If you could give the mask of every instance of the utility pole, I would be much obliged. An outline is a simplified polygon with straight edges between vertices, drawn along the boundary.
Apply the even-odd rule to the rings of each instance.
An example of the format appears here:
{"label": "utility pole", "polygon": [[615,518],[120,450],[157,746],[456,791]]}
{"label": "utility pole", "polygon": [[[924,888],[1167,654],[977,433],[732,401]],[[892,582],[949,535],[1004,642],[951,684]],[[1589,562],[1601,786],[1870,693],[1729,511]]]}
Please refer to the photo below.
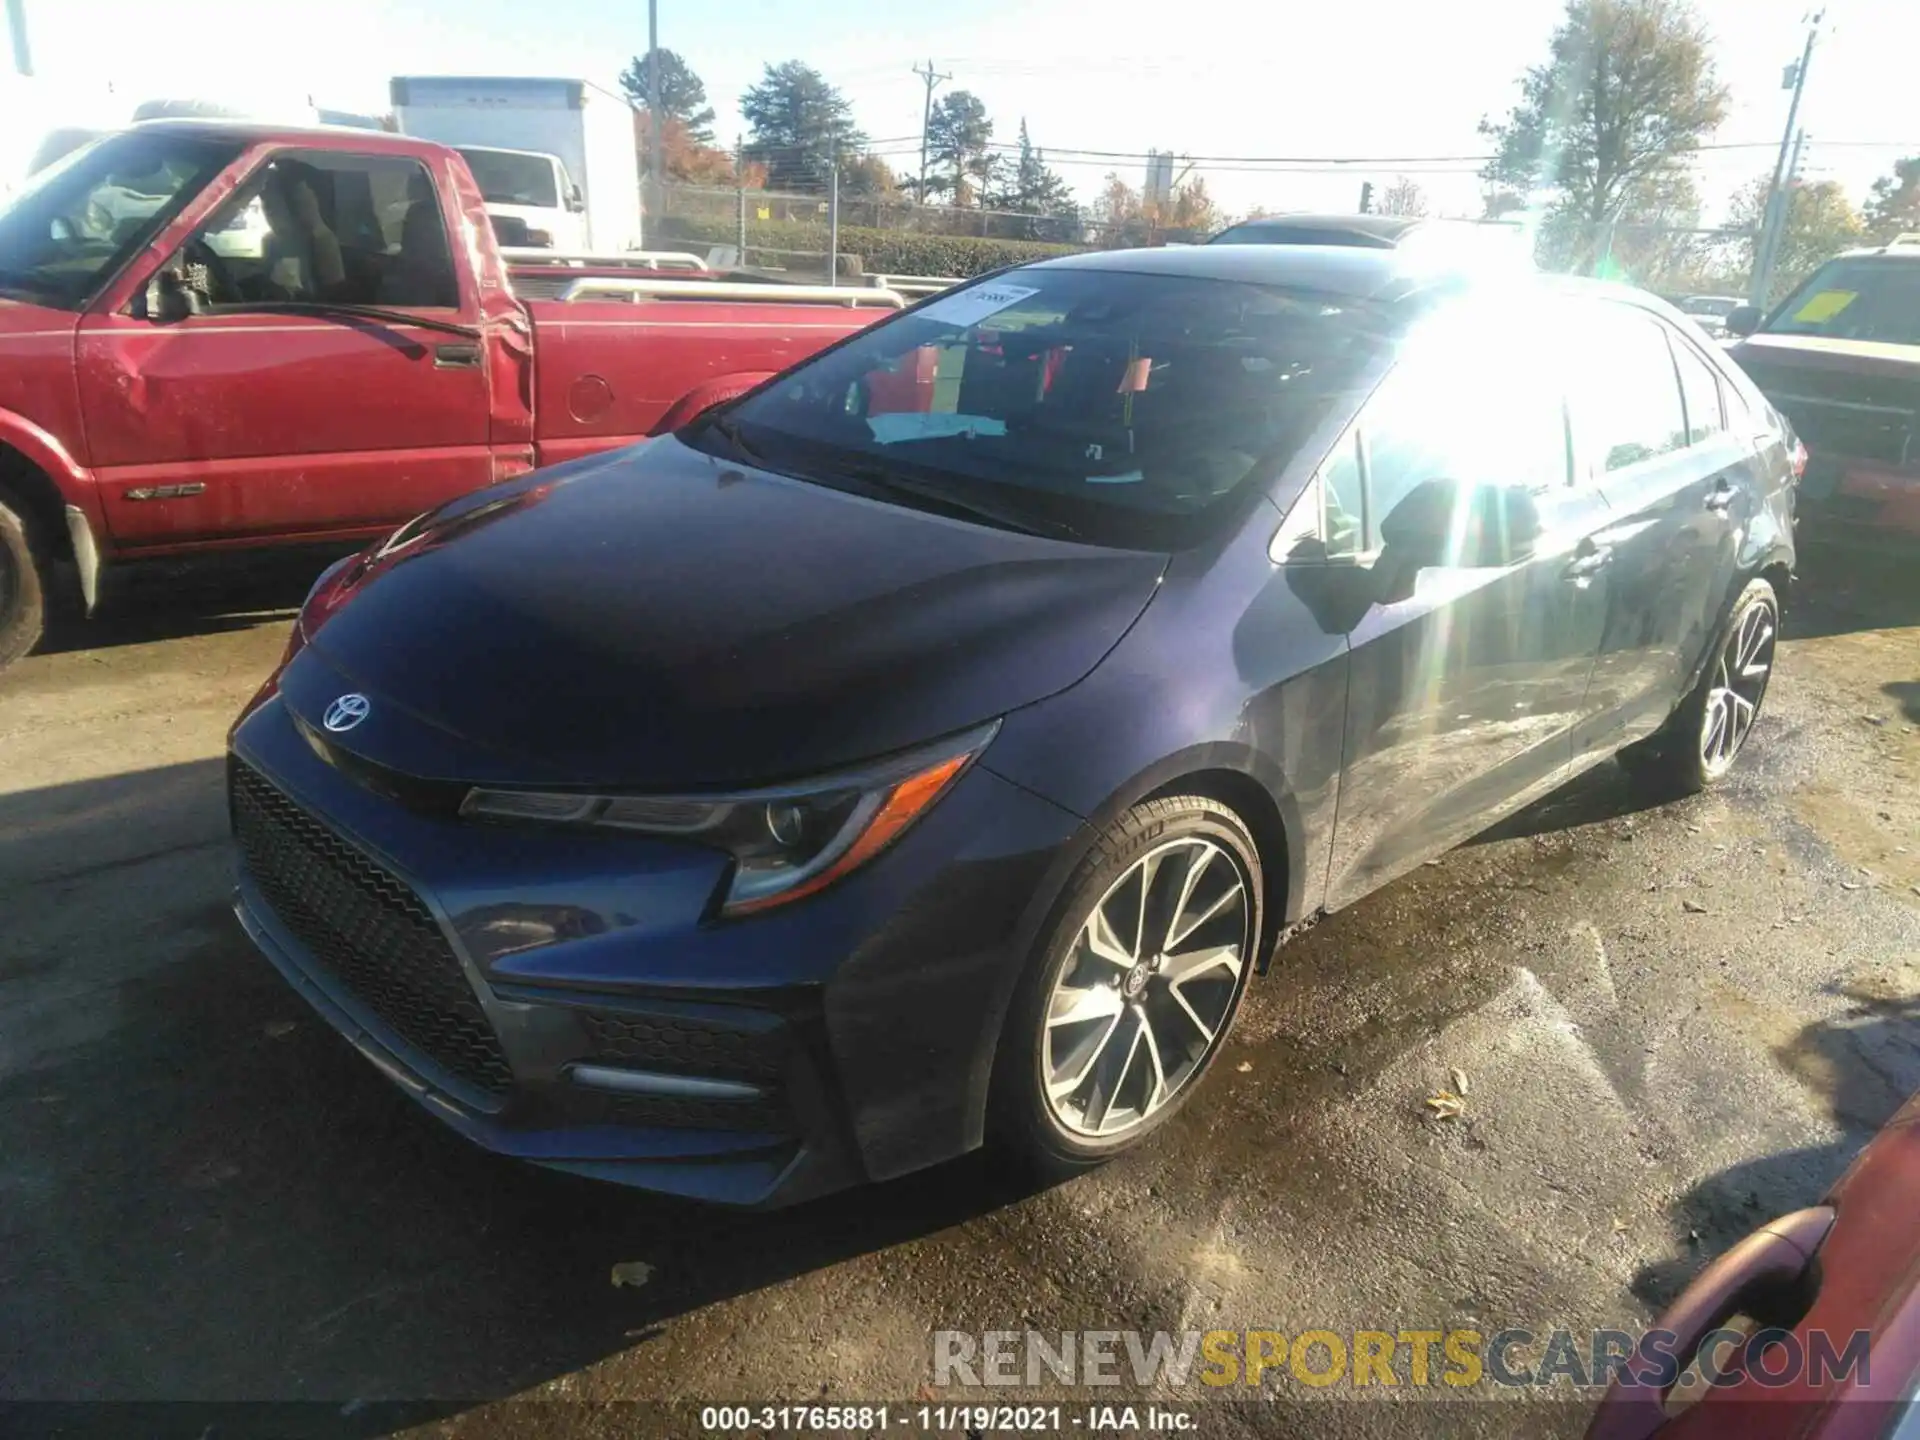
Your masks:
{"label": "utility pole", "polygon": [[918,200],[923,206],[926,202],[928,151],[928,140],[933,92],[938,83],[952,79],[953,75],[938,73],[933,68],[933,61],[929,59],[924,70],[914,66],[913,73],[923,79],[925,86],[925,93],[918,187]]}
{"label": "utility pole", "polygon": [[15,71],[23,77],[31,77],[34,73],[28,36],[25,8],[26,0],[7,0],[8,21]]}
{"label": "utility pole", "polygon": [[1789,151],[1794,148],[1798,117],[1811,58],[1824,16],[1824,9],[1812,13],[1802,56],[1798,63],[1789,65],[1783,73],[1783,88],[1791,86],[1793,93],[1785,128],[1763,212],[1762,234],[1751,279],[1749,301],[1764,311],[1786,205],[1783,190],[1790,162]]}
{"label": "utility pole", "polygon": [[662,130],[660,60],[657,31],[657,0],[649,0],[648,98],[649,174],[651,195],[653,206],[649,218],[654,224],[644,227],[651,235],[659,223],[659,213],[664,206],[662,151]]}

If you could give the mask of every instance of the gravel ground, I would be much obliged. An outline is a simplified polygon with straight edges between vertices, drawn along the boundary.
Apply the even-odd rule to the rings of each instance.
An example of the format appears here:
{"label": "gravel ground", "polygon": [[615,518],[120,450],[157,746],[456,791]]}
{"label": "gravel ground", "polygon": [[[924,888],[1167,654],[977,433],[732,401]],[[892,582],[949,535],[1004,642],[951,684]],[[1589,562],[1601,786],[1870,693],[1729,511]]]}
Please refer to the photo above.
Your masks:
{"label": "gravel ground", "polygon": [[[980,1399],[981,1392],[927,1390],[934,1329],[1499,1329],[1643,1325],[1706,1259],[1764,1219],[1809,1203],[1920,1080],[1920,592],[1861,582],[1807,585],[1760,729],[1734,781],[1711,795],[1653,809],[1610,764],[1520,818],[1297,937],[1257,986],[1206,1092],[1145,1151],[1059,1189],[1023,1195],[977,1159],[786,1213],[744,1216],[655,1200],[491,1159],[441,1131],[311,1016],[248,946],[230,915],[220,752],[227,722],[277,656],[310,566],[280,564],[212,577],[158,576],[122,597],[118,613],[0,679],[0,1401],[310,1401],[309,1409],[241,1412],[224,1433],[371,1433],[411,1425],[430,1435],[694,1433],[698,1416],[625,1402]],[[1426,1434],[1440,1426],[1431,1391],[1302,1387],[1281,1368],[1234,1406],[1191,1382],[1156,1398],[1192,1402],[1200,1433]],[[1447,1397],[1446,1429],[1487,1435],[1579,1433],[1587,1402],[1569,1391],[1499,1395],[1486,1383]],[[1056,1386],[990,1398],[1057,1397],[1081,1412],[1110,1393]],[[1466,1078],[1464,1114],[1435,1120],[1422,1102]],[[622,1261],[652,1267],[638,1289],[609,1283]],[[58,1412],[78,1426],[126,1411]]]}

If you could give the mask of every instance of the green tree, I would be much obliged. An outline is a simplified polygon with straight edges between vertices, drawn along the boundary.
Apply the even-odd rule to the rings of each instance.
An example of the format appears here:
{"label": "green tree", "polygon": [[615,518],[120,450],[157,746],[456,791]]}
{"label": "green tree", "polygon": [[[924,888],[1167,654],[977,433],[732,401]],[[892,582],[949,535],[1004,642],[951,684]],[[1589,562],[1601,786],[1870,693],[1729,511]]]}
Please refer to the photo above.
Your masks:
{"label": "green tree", "polygon": [[996,173],[999,158],[990,150],[994,126],[979,98],[969,91],[959,90],[944,97],[932,107],[927,126],[929,173],[927,187],[930,193],[948,195],[955,206],[977,205]]}
{"label": "green tree", "polygon": [[1042,240],[1069,240],[1077,237],[1080,221],[1080,208],[1066,182],[1045,164],[1043,153],[1032,145],[1024,118],[1020,126],[1019,155],[1011,177],[1005,187],[990,198],[992,207],[1035,217],[1019,223],[1014,238]]}
{"label": "green tree", "polygon": [[1605,249],[1607,236],[1663,180],[1683,170],[1686,160],[1726,117],[1729,92],[1716,78],[1705,31],[1685,0],[1568,0],[1565,17],[1551,39],[1548,61],[1528,70],[1520,82],[1521,98],[1503,121],[1483,120],[1480,127],[1497,149],[1481,175],[1492,185],[1523,194],[1548,193],[1550,221],[1557,219],[1586,264],[1596,263]]}
{"label": "green tree", "polygon": [[1920,232],[1920,155],[1896,161],[1892,175],[1875,180],[1871,186],[1864,216],[1866,228],[1871,239],[1883,243],[1902,233]]}
{"label": "green tree", "polygon": [[872,198],[893,196],[898,193],[899,181],[883,158],[870,154],[863,154],[841,165],[840,187],[842,194]]}
{"label": "green tree", "polygon": [[[662,111],[669,122],[679,121],[689,141],[709,146],[714,138],[712,128],[715,112],[708,103],[704,84],[676,52],[663,48],[657,52],[660,72],[660,102]],[[620,83],[631,103],[644,110],[648,107],[650,70],[655,51],[635,58],[620,76]]]}
{"label": "green tree", "polygon": [[[1831,181],[1809,183],[1796,181],[1790,185],[1767,303],[1783,297],[1793,285],[1835,254],[1863,241],[1867,226],[1839,183]],[[1732,248],[1743,283],[1751,276],[1771,177],[1761,175],[1740,190],[1729,205],[1728,224],[1750,232]]]}
{"label": "green tree", "polygon": [[866,150],[866,138],[855,123],[849,102],[819,72],[796,60],[765,66],[762,79],[742,95],[741,112],[751,130],[744,157],[767,167],[769,188],[817,192],[825,190],[832,165]]}

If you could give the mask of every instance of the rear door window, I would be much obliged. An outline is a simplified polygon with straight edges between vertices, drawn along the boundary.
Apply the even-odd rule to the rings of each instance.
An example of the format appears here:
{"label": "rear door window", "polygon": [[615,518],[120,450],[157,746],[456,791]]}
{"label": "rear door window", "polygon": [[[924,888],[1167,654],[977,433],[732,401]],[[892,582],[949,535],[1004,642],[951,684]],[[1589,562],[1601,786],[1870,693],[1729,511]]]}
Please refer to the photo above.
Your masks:
{"label": "rear door window", "polygon": [[1585,317],[1591,321],[1579,333],[1578,374],[1573,393],[1576,425],[1585,461],[1595,475],[1615,472],[1678,450],[1688,444],[1688,427],[1675,361],[1662,326],[1649,315],[1626,305],[1607,302],[1595,304]]}
{"label": "rear door window", "polygon": [[1683,341],[1670,337],[1675,364],[1678,368],[1686,418],[1688,444],[1700,444],[1727,431],[1722,385],[1711,366]]}

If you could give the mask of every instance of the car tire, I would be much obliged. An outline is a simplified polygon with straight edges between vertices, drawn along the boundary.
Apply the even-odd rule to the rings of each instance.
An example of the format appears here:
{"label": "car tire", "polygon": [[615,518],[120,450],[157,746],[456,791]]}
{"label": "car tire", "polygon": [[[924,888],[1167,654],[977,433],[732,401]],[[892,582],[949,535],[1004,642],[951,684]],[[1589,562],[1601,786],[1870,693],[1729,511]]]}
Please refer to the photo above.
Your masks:
{"label": "car tire", "polygon": [[1780,622],[1779,599],[1771,583],[1762,577],[1750,580],[1736,598],[1718,634],[1700,681],[1657,733],[1620,751],[1618,759],[1637,781],[1676,798],[1698,792],[1725,779],[1742,751],[1763,705],[1773,663]]}
{"label": "car tire", "polygon": [[1211,1068],[1236,1016],[1265,931],[1264,879],[1258,847],[1236,812],[1208,796],[1180,795],[1142,802],[1108,826],[1078,866],[1018,986],[1001,1033],[992,1088],[990,1143],[1041,1181],[1065,1178],[1135,1146],[1182,1108]]}
{"label": "car tire", "polygon": [[26,510],[0,491],[0,669],[30,652],[41,640],[46,624],[47,547],[41,542]]}

